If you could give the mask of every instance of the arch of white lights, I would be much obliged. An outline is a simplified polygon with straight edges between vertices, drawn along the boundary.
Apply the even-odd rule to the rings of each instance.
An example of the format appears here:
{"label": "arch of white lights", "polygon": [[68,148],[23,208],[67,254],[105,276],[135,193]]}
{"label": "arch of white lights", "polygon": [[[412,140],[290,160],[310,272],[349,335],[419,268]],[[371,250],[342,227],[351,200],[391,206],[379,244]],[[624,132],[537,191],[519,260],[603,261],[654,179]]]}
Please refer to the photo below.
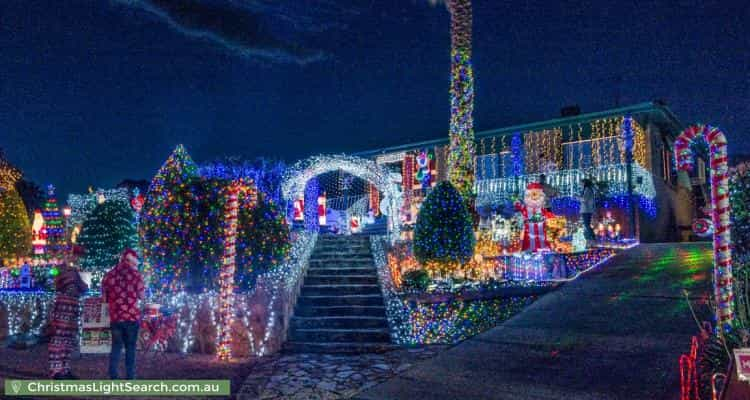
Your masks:
{"label": "arch of white lights", "polygon": [[398,239],[400,233],[399,218],[399,211],[402,205],[402,193],[388,169],[369,159],[346,155],[317,155],[297,162],[285,172],[282,184],[282,194],[285,200],[293,201],[304,196],[305,186],[309,180],[324,173],[341,170],[372,184],[382,193],[384,209],[380,210],[389,218],[388,225],[392,240]]}

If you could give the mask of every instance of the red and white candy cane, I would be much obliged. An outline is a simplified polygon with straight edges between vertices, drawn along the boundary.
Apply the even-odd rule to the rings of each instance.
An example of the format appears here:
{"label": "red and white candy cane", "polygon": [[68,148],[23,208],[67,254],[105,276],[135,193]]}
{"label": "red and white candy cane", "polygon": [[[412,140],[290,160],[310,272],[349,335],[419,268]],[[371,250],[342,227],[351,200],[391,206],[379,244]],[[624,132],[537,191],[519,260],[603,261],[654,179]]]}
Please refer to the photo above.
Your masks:
{"label": "red and white candy cane", "polygon": [[705,140],[709,146],[710,158],[710,169],[713,233],[714,261],[714,294],[717,307],[716,311],[717,325],[726,329],[730,327],[734,318],[733,307],[734,297],[732,285],[732,266],[729,195],[729,170],[727,154],[727,142],[724,133],[717,128],[707,125],[694,125],[685,129],[678,137],[675,142],[675,155],[678,169],[688,171],[692,170],[694,164],[693,155],[690,145],[694,140]]}

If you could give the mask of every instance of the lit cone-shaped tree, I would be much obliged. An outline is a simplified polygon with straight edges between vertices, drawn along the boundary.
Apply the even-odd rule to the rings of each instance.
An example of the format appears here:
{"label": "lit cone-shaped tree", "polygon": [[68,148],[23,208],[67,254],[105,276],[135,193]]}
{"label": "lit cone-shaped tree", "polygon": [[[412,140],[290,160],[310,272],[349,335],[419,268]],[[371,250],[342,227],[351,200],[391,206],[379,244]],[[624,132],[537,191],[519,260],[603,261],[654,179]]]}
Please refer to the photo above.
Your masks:
{"label": "lit cone-shaped tree", "polygon": [[451,273],[472,258],[475,246],[475,240],[472,223],[472,219],[465,200],[452,184],[448,182],[441,182],[433,188],[422,204],[418,215],[414,233],[414,255],[421,265],[433,272],[438,272],[442,274]]}
{"label": "lit cone-shaped tree", "polygon": [[45,256],[47,260],[53,263],[61,263],[66,247],[65,231],[64,222],[57,202],[54,185],[47,185],[47,196],[42,210],[47,234],[47,242],[45,250]]}
{"label": "lit cone-shaped tree", "polygon": [[11,260],[28,256],[31,248],[31,228],[27,213],[24,205],[19,194],[12,185],[7,185],[10,188],[0,189],[0,260]]}
{"label": "lit cone-shaped tree", "polygon": [[446,0],[446,5],[451,16],[451,79],[450,90],[451,108],[450,131],[450,149],[448,157],[449,173],[449,179],[470,205],[473,203],[474,169],[474,162],[475,149],[473,125],[474,80],[471,62],[472,48],[472,5],[470,0]]}
{"label": "lit cone-shaped tree", "polygon": [[77,242],[85,249],[85,254],[81,260],[81,269],[92,273],[92,283],[95,289],[99,284],[105,272],[116,264],[122,251],[128,248],[135,248],[137,244],[137,235],[134,223],[134,215],[129,204],[122,201],[112,200],[98,205],[84,223]]}
{"label": "lit cone-shaped tree", "polygon": [[152,287],[163,292],[178,290],[183,285],[181,277],[186,274],[186,265],[191,259],[195,250],[191,245],[197,212],[190,187],[197,177],[197,167],[182,145],[176,147],[152,180],[141,214],[140,235],[146,271]]}

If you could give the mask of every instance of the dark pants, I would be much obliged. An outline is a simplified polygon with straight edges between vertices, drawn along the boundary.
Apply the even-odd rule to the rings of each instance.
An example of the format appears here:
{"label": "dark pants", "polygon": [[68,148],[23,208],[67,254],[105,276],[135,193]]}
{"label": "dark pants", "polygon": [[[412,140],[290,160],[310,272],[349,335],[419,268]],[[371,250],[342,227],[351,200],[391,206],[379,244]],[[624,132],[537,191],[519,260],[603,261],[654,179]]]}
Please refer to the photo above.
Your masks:
{"label": "dark pants", "polygon": [[582,213],[581,215],[583,220],[584,228],[584,235],[587,240],[591,240],[595,239],[595,235],[593,230],[591,226],[592,217],[593,213]]}
{"label": "dark pants", "polygon": [[139,326],[137,322],[116,322],[111,324],[111,328],[112,344],[109,362],[109,374],[111,379],[118,379],[118,368],[123,346],[125,347],[125,357],[126,379],[130,380],[135,379],[135,361],[136,345],[138,334]]}

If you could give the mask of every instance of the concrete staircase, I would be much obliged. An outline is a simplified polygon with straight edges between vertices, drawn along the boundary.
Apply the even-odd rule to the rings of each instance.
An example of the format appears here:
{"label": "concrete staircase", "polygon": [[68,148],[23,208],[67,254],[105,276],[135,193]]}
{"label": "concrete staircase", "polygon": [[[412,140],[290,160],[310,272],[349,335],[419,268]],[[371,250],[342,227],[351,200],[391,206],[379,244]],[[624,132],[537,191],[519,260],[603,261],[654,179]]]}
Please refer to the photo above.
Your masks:
{"label": "concrete staircase", "polygon": [[369,243],[369,237],[362,235],[344,236],[320,235],[310,260],[310,264],[291,321],[288,339],[284,346],[286,351],[306,353],[360,353],[384,351],[392,348],[383,299]]}

